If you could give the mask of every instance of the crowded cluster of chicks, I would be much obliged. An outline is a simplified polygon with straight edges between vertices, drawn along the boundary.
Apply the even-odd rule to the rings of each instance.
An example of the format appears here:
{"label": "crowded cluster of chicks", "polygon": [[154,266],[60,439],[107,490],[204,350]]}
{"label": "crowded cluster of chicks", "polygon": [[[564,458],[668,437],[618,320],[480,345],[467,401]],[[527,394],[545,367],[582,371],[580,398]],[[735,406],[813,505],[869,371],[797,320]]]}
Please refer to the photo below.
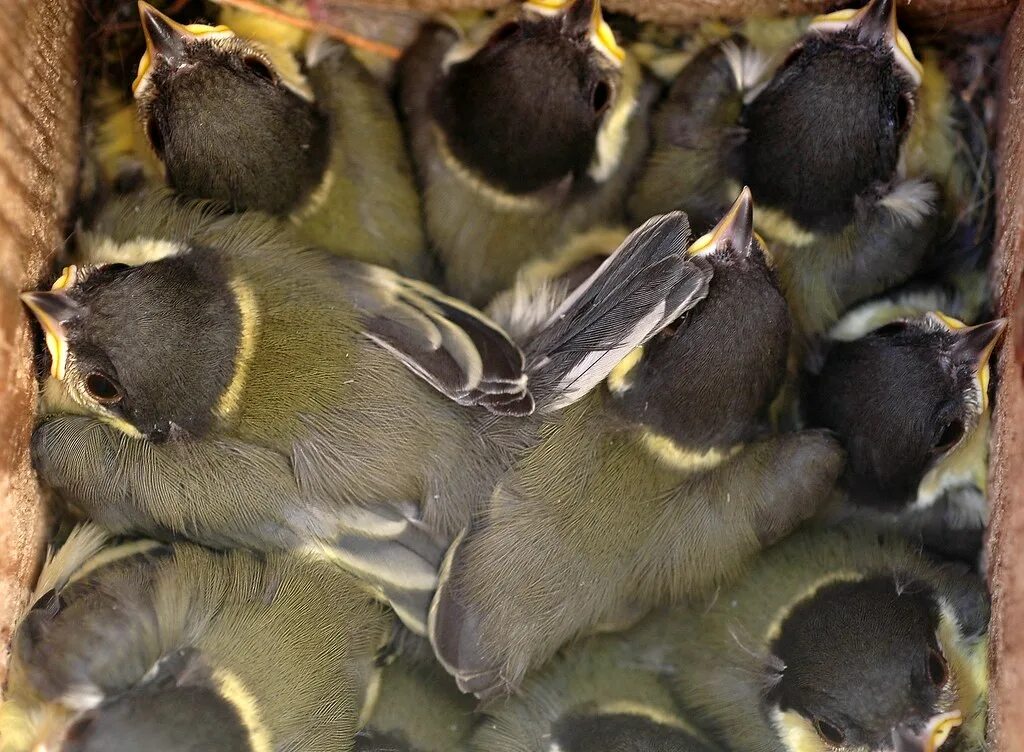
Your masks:
{"label": "crowded cluster of chicks", "polygon": [[128,106],[95,129],[91,196],[60,278],[22,298],[40,325],[40,417],[31,442],[41,480],[81,522],[50,555],[15,637],[0,725],[0,750],[484,752],[965,752],[985,747],[987,595],[981,579],[991,355],[1005,325],[988,311],[985,159],[965,104],[934,51],[907,41],[890,0],[812,18],[706,26],[666,43],[614,31],[595,0],[530,0],[490,14],[430,20],[384,77],[357,47],[246,23],[184,24],[140,2],[145,48]]}

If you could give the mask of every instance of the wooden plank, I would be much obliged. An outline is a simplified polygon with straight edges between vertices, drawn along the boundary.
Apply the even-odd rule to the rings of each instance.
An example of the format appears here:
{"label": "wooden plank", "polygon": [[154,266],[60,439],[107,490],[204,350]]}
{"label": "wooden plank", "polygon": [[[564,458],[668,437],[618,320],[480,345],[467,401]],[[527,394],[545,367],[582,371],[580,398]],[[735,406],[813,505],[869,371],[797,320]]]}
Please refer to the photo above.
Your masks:
{"label": "wooden plank", "polygon": [[0,680],[5,673],[8,645],[14,620],[21,610],[40,561],[45,513],[28,454],[35,393],[28,320],[16,293],[32,287],[43,274],[55,249],[61,245],[77,167],[77,138],[79,122],[78,90],[81,6],[78,0],[20,0],[6,4],[0,18],[0,647]]}
{"label": "wooden plank", "polygon": [[1024,687],[1024,557],[1024,375],[1024,298],[1020,297],[1024,269],[1024,125],[1021,118],[1024,105],[1024,8],[1018,8],[1009,26],[1002,48],[1001,119],[997,189],[997,256],[994,277],[1001,315],[1011,317],[1011,324],[999,356],[999,379],[990,467],[990,496],[993,512],[989,540],[990,582],[993,594],[991,731],[995,749],[1015,750],[1024,736],[1024,705],[1020,701]]}
{"label": "wooden plank", "polygon": [[[602,0],[602,5],[612,11],[627,12],[641,19],[665,23],[686,24],[706,18],[738,19],[750,16],[770,16],[817,13],[863,3],[831,0]],[[1002,30],[1016,5],[1016,0],[898,0],[901,22],[912,30],[972,32]],[[315,12],[330,14],[333,8],[383,8],[435,12],[464,8],[495,8],[505,4],[506,0],[308,0]]]}

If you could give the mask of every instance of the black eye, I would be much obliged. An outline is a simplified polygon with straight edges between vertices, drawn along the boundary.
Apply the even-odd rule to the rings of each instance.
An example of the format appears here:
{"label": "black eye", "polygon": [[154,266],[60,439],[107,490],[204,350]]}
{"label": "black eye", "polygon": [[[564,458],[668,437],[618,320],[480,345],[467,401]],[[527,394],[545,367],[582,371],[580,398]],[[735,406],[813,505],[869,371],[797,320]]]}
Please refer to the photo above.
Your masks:
{"label": "black eye", "polygon": [[275,78],[274,74],[267,63],[257,56],[251,55],[243,58],[243,63],[246,69],[255,75],[270,82],[274,82]]}
{"label": "black eye", "polygon": [[928,676],[934,686],[940,687],[945,684],[948,677],[948,669],[946,661],[937,650],[933,649],[929,651],[928,664]]}
{"label": "black eye", "polygon": [[158,156],[162,155],[164,150],[164,143],[162,133],[156,119],[151,117],[148,121],[146,127],[147,136],[154,150]]}
{"label": "black eye", "polygon": [[115,404],[121,401],[123,396],[120,385],[113,379],[105,374],[97,371],[91,373],[86,377],[85,384],[86,389],[91,397],[97,401],[104,404]]}
{"label": "black eye", "polygon": [[909,126],[912,109],[912,104],[909,96],[905,94],[899,96],[897,103],[896,114],[896,125],[898,133],[903,133]]}
{"label": "black eye", "polygon": [[845,736],[841,729],[826,720],[820,719],[814,719],[814,726],[820,737],[829,743],[836,746],[842,745],[845,739]]}
{"label": "black eye", "polygon": [[517,34],[521,28],[518,22],[509,22],[498,28],[493,34],[491,38],[492,43],[506,40]]}
{"label": "black eye", "polygon": [[944,426],[933,445],[933,452],[940,453],[947,451],[957,444],[963,436],[964,430],[963,422],[959,420],[954,420]]}
{"label": "black eye", "polygon": [[591,105],[595,114],[601,114],[609,106],[611,95],[611,89],[608,83],[604,81],[598,81],[595,85],[591,93]]}

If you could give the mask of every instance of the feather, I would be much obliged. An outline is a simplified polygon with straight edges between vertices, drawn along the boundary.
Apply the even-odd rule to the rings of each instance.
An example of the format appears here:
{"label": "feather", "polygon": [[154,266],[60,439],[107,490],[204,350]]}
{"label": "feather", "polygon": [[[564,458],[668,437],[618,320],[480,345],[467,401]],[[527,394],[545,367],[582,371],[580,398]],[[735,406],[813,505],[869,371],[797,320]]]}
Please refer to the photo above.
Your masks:
{"label": "feather", "polygon": [[529,415],[534,409],[527,387],[523,354],[503,330],[479,312],[426,284],[407,279],[382,268],[339,260],[338,266],[349,300],[360,314],[366,336],[395,355],[403,364],[440,392],[461,405],[482,406],[496,414]]}
{"label": "feather", "polygon": [[674,212],[651,219],[631,234],[607,260],[555,310],[542,329],[526,348],[530,389],[540,409],[547,412],[563,408],[580,398],[601,382],[624,356],[694,306],[706,296],[711,274],[710,264],[701,259],[686,257],[691,234],[685,213]]}
{"label": "feather", "polygon": [[426,634],[426,616],[437,582],[437,575],[445,550],[443,545],[401,507],[390,504],[375,504],[372,508],[350,506],[337,511],[331,519],[339,525],[339,532],[333,540],[316,542],[304,547],[304,552],[316,558],[330,561],[355,574],[373,591],[389,603],[406,626],[416,633]]}

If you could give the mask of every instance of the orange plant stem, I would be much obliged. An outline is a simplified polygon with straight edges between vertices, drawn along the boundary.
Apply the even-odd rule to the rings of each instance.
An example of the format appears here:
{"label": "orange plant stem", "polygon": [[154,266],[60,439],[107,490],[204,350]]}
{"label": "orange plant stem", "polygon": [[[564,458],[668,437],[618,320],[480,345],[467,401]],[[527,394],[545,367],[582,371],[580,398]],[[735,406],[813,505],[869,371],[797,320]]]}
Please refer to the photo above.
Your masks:
{"label": "orange plant stem", "polygon": [[403,51],[396,46],[363,37],[336,26],[291,14],[264,4],[256,0],[213,0],[219,4],[231,6],[285,23],[310,32],[320,32],[354,47],[360,48],[391,59],[398,59]]}

